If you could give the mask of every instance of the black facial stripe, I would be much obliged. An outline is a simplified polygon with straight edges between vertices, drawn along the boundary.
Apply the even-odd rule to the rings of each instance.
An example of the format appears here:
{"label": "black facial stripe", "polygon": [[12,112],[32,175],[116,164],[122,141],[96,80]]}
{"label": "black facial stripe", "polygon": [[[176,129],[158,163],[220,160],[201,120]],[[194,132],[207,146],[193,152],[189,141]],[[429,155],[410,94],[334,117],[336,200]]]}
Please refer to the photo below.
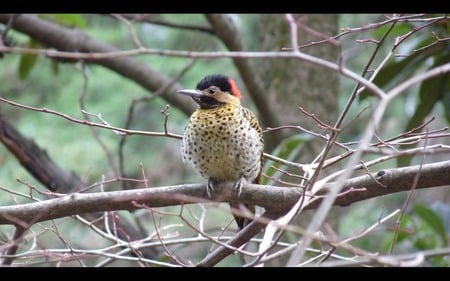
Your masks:
{"label": "black facial stripe", "polygon": [[225,104],[225,103],[217,101],[217,100],[211,97],[206,96],[202,96],[199,98],[197,97],[193,99],[199,104],[200,108],[205,109],[214,108]]}

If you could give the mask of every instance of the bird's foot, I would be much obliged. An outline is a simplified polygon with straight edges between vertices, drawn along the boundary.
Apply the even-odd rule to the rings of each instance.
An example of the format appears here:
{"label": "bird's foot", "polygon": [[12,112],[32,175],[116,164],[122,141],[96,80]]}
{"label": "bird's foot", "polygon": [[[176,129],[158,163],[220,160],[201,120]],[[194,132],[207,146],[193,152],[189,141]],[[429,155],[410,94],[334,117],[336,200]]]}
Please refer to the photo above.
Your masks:
{"label": "bird's foot", "polygon": [[246,180],[244,176],[242,174],[235,183],[233,187],[234,190],[238,192],[238,195],[236,196],[240,197],[242,190],[243,185],[246,183]]}
{"label": "bird's foot", "polygon": [[207,183],[206,190],[208,197],[211,198],[211,192],[215,191],[214,190],[214,186],[215,182],[212,178],[209,178]]}

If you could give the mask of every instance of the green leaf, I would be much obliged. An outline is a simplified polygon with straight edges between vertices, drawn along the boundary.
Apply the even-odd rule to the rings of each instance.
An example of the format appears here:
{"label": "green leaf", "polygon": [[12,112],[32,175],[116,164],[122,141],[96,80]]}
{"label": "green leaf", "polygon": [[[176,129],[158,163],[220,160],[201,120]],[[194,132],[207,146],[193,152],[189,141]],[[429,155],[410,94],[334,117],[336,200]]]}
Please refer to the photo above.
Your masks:
{"label": "green leaf", "polygon": [[[20,58],[18,71],[19,77],[22,80],[26,79],[34,66],[36,64],[38,56],[34,54],[22,54]],[[40,43],[32,39],[30,39],[27,45],[27,48],[31,48],[30,49],[39,47]]]}
{"label": "green leaf", "polygon": [[85,20],[81,15],[77,14],[41,14],[40,17],[43,18],[49,19],[57,23],[67,26],[72,27],[76,27],[82,29],[86,27],[87,25]]}
{"label": "green leaf", "polygon": [[[422,124],[424,120],[432,111],[436,104],[442,101],[444,97],[450,96],[450,74],[446,72],[446,74],[434,77],[426,80],[420,85],[419,94],[419,102],[413,115],[407,124],[406,131],[408,131]],[[405,166],[410,165],[411,159],[415,156],[411,155],[405,155],[398,158],[397,159],[398,166]],[[436,61],[431,68],[439,66],[449,61],[450,59],[450,55],[448,52],[447,54],[436,58]],[[401,146],[402,149],[414,148],[417,145],[415,144]],[[447,109],[446,114],[448,119],[450,115]],[[445,103],[450,101],[443,101],[445,107]]]}
{"label": "green leaf", "polygon": [[436,247],[437,247],[435,239],[432,238],[434,237],[421,237],[423,238],[418,238],[414,243],[414,247],[418,249],[424,251],[422,250],[432,249]]}
{"label": "green leaf", "polygon": [[[411,217],[407,214],[405,214],[402,219],[400,223],[400,229],[410,229],[414,229],[415,227],[414,223]],[[410,237],[412,235],[406,231],[402,231],[400,230],[398,233],[397,239],[397,243],[404,241]]]}
{"label": "green leaf", "polygon": [[[394,36],[396,37],[401,36],[408,33],[413,27],[410,23],[406,22],[400,22],[402,23],[397,22],[393,29],[390,31],[389,36]],[[387,24],[379,27],[373,30],[372,35],[373,33],[374,37],[379,38],[381,39],[384,35],[391,27],[392,26]]]}
{"label": "green leaf", "polygon": [[444,107],[445,115],[446,118],[448,123],[450,124],[450,78],[448,72],[445,76],[447,77],[446,89],[443,94],[443,96],[441,100]]}
{"label": "green leaf", "polygon": [[[374,84],[381,88],[396,84],[399,80],[410,76],[419,69],[424,62],[431,57],[438,56],[442,56],[442,54],[448,46],[446,42],[442,41],[444,42],[436,44],[426,48],[422,51],[414,52],[410,55],[398,61],[391,60],[377,75],[373,81]],[[432,43],[433,38],[427,38],[416,45],[413,49],[417,49],[428,45]],[[363,100],[372,94],[369,90],[365,89],[359,96],[359,100]]]}
{"label": "green leaf", "polygon": [[[305,142],[311,139],[310,135],[301,134],[297,134],[285,139],[276,147],[272,153],[272,155],[285,160],[292,161],[299,154],[302,149]],[[281,173],[276,170],[270,167],[272,166],[279,167],[282,165],[280,163],[270,160],[266,160],[264,167],[265,174],[269,177],[275,177]],[[262,184],[266,184],[270,180],[264,177],[262,180]]]}
{"label": "green leaf", "polygon": [[59,73],[59,62],[55,60],[51,60],[51,66],[52,72],[55,76],[56,75]]}
{"label": "green leaf", "polygon": [[427,80],[422,83],[420,89],[419,93],[420,97],[420,101],[413,116],[409,121],[406,127],[406,130],[409,130],[422,124],[426,116],[432,111],[434,107],[450,91],[450,84],[449,80],[450,76],[447,72],[447,74],[435,77]]}
{"label": "green leaf", "polygon": [[447,241],[447,235],[446,231],[445,226],[442,219],[441,218],[436,212],[424,205],[419,203],[416,203],[413,207],[413,211],[425,222],[431,227],[440,238],[442,242],[443,246],[447,246],[448,242]]}

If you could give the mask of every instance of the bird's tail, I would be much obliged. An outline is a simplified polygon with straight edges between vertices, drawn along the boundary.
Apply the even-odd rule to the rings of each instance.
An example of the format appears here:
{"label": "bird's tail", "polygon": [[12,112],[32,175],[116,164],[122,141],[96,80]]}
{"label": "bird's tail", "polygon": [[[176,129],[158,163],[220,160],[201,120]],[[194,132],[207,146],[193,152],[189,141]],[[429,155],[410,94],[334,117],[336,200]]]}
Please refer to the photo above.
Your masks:
{"label": "bird's tail", "polygon": [[[241,230],[246,226],[252,221],[252,219],[245,217],[244,217],[237,213],[241,213],[251,212],[251,214],[255,215],[255,206],[238,202],[230,202],[230,208],[232,209],[232,213],[237,224],[240,230]],[[255,184],[260,184],[261,173],[260,173],[255,180],[251,182]]]}
{"label": "bird's tail", "polygon": [[235,214],[235,212],[244,213],[249,211],[253,214],[255,214],[255,207],[251,205],[237,202],[231,202],[230,205],[231,210],[232,208],[234,218],[240,230],[241,230],[252,221],[250,218],[244,217],[238,214]]}

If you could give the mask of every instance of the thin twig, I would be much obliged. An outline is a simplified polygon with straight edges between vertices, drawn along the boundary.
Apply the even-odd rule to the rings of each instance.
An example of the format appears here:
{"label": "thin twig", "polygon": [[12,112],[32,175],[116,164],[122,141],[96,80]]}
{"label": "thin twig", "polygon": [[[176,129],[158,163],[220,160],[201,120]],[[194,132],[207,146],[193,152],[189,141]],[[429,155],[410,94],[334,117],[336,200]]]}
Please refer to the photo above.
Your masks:
{"label": "thin twig", "polygon": [[[392,255],[394,248],[396,245],[400,227],[400,224],[406,212],[407,207],[408,207],[417,186],[418,181],[420,177],[425,158],[425,154],[423,154],[420,163],[419,170],[415,176],[414,181],[411,187],[411,189],[408,193],[408,195],[403,205],[398,219],[397,219],[393,237],[392,242],[390,246],[388,254]],[[427,146],[427,139],[425,139],[423,147],[426,148]]]}

